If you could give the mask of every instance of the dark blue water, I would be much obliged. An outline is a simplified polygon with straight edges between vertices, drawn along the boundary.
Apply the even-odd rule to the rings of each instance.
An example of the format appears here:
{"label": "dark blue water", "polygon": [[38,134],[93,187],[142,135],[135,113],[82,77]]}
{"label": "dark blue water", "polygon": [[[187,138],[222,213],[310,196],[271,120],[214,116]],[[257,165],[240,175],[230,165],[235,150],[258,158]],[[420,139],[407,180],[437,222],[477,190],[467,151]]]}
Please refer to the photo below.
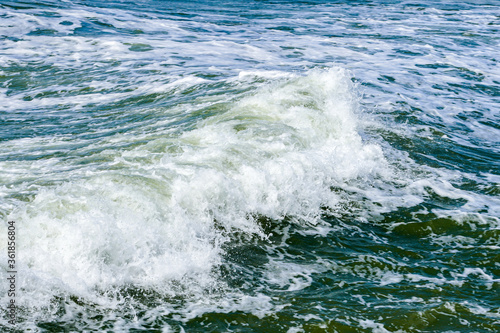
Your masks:
{"label": "dark blue water", "polygon": [[[0,159],[1,273],[2,331],[23,332],[494,332],[500,331],[500,139],[499,1],[453,3],[441,1],[190,1],[0,1]],[[7,221],[16,221],[16,324],[9,323]]]}

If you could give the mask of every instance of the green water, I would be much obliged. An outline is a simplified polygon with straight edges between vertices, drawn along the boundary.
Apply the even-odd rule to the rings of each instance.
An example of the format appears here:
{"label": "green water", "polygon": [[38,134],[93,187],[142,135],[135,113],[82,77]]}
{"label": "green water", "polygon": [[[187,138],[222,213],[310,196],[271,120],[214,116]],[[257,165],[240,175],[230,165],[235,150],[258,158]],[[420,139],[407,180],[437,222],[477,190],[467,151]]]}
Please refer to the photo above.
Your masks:
{"label": "green water", "polygon": [[[500,332],[500,246],[499,105],[498,34],[500,10],[497,2],[465,3],[390,1],[277,1],[273,2],[151,1],[69,1],[0,1],[0,212],[1,272],[0,295],[2,332]],[[16,326],[8,322],[7,221],[16,221]]]}

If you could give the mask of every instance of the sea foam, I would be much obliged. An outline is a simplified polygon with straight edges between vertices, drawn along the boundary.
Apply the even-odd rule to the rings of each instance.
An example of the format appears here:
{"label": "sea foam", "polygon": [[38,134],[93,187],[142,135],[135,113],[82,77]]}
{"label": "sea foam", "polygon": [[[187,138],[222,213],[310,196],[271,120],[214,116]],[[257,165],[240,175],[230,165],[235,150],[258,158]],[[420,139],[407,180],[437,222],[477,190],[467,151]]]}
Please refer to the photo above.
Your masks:
{"label": "sea foam", "polygon": [[[233,232],[267,238],[257,219],[261,216],[278,221],[291,216],[299,223],[316,224],[324,207],[335,208],[340,199],[330,188],[360,177],[375,177],[387,167],[382,151],[377,145],[364,143],[358,132],[357,97],[348,72],[338,67],[325,70],[315,70],[306,75],[274,80],[232,102],[215,114],[197,122],[193,129],[172,135],[165,129],[166,136],[139,137],[140,143],[135,148],[106,150],[96,154],[109,161],[106,168],[84,163],[80,171],[71,171],[72,176],[53,185],[40,186],[29,202],[19,202],[9,218],[18,221],[23,241],[20,246],[20,306],[49,309],[55,296],[73,295],[87,302],[113,308],[125,301],[119,295],[121,290],[131,287],[154,291],[166,296],[191,295],[204,290],[215,290],[224,286],[214,273],[214,268],[222,264],[222,245],[230,241]],[[118,147],[121,141],[135,141],[128,134],[117,134],[112,140]]]}

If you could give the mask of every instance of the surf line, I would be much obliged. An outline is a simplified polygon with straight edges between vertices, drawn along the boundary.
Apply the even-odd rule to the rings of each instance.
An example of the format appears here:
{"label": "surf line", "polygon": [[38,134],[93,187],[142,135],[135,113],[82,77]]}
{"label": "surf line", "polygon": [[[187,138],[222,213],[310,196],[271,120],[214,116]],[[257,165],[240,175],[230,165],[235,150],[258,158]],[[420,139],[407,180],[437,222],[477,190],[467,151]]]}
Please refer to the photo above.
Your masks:
{"label": "surf line", "polygon": [[9,297],[9,302],[7,306],[7,315],[9,319],[8,322],[15,326],[17,317],[16,298],[16,277],[17,273],[16,266],[16,228],[15,221],[8,221],[7,245],[8,257],[7,265],[8,269],[7,273],[8,275],[7,279],[9,282],[9,287],[7,296]]}

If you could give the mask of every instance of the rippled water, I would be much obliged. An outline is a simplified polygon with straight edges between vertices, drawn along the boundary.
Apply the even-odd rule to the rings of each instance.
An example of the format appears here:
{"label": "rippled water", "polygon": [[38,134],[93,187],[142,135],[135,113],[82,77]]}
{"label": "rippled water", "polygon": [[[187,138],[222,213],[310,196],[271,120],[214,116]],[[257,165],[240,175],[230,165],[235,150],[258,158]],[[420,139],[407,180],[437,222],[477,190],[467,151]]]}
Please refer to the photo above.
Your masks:
{"label": "rippled water", "polygon": [[[63,332],[495,332],[500,331],[500,80],[499,53],[500,2],[471,0],[462,4],[436,1],[223,1],[66,1],[0,1],[0,206],[1,272],[0,294],[2,331]],[[8,323],[7,220],[17,222],[17,326]]]}

